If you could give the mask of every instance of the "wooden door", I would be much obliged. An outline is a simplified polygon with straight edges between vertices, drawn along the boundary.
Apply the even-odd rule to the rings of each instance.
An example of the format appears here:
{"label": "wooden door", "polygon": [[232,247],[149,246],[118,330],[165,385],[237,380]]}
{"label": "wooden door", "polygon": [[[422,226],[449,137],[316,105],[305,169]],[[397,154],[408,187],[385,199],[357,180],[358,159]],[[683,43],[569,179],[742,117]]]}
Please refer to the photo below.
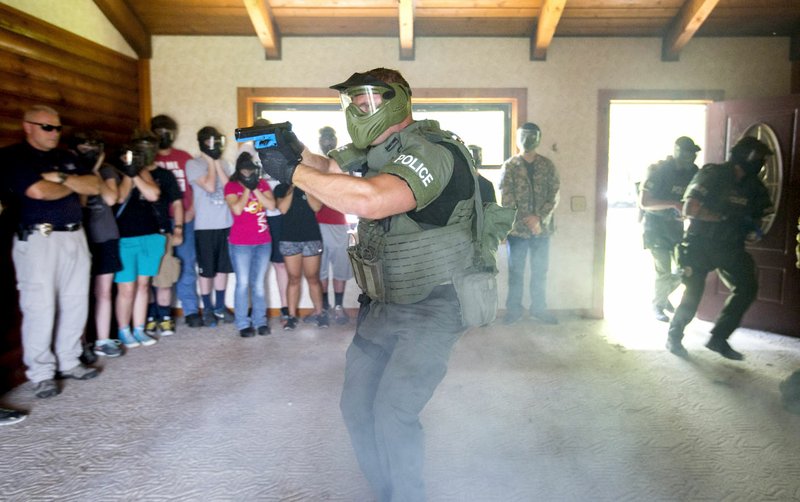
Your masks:
{"label": "wooden door", "polygon": [[[800,94],[782,97],[717,102],[709,106],[707,115],[706,162],[715,163],[724,161],[730,148],[744,133],[757,127],[765,131],[771,130],[777,143],[776,157],[783,166],[770,174],[772,187],[777,201],[773,201],[777,210],[772,226],[760,242],[748,246],[748,250],[756,261],[759,280],[759,290],[757,298],[744,317],[742,327],[757,329],[800,337],[800,271],[795,267],[796,259],[795,252],[798,216],[800,212],[800,151],[797,144],[800,139]],[[707,277],[705,293],[698,312],[698,319],[715,320],[729,292],[715,273]]]}

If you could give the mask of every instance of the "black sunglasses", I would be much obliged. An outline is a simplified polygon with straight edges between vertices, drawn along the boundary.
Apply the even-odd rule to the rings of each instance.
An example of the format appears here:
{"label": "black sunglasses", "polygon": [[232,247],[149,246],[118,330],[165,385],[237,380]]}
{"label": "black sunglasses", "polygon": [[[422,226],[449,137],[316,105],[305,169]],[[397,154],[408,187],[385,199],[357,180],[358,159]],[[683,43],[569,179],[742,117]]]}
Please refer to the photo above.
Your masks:
{"label": "black sunglasses", "polygon": [[62,125],[54,125],[30,121],[26,121],[26,122],[40,126],[43,131],[48,132],[55,131],[53,130],[60,132],[62,131],[63,127]]}

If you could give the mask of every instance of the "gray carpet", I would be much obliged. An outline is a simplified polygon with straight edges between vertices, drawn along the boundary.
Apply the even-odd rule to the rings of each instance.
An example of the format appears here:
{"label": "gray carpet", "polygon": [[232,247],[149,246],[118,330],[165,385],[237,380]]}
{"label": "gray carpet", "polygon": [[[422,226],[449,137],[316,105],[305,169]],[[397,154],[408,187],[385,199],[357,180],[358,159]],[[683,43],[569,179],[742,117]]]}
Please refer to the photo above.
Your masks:
{"label": "gray carpet", "polygon": [[[556,327],[529,322],[469,331],[455,348],[448,374],[422,416],[427,436],[426,479],[430,501],[800,500],[800,416],[787,413],[780,405],[778,383],[800,367],[800,340],[740,329],[730,341],[748,357],[742,363],[730,362],[703,348],[706,325],[695,321],[686,336],[690,360],[678,359],[662,349],[666,325],[653,322],[635,327],[568,318]],[[0,428],[0,499],[16,501],[47,500],[196,500],[367,501],[374,500],[356,465],[338,409],[345,351],[353,325],[320,331],[311,326],[247,340],[238,337],[232,327],[190,329],[181,325],[177,334],[151,347],[134,349],[121,358],[102,361],[103,371],[99,378],[88,382],[66,381],[61,396],[45,400],[33,399],[29,383],[4,396],[5,404],[31,411],[24,423]]]}

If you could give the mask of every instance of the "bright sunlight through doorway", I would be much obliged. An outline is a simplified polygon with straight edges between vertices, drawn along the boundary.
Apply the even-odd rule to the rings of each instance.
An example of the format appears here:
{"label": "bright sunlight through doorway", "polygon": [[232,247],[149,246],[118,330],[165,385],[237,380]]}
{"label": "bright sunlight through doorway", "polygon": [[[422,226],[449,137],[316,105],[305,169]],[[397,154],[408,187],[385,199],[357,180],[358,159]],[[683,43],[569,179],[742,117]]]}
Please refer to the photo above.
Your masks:
{"label": "bright sunlight through doorway", "polygon": [[[630,349],[662,349],[667,325],[653,319],[651,308],[654,275],[651,255],[642,247],[642,231],[636,199],[636,183],[642,181],[648,166],[672,154],[674,141],[681,136],[690,136],[700,147],[705,148],[706,102],[690,101],[615,101],[610,106],[609,144],[608,203],[605,266],[604,315],[617,342]],[[682,290],[681,286],[670,299],[677,306]],[[696,162],[702,168],[705,150],[700,150]]]}

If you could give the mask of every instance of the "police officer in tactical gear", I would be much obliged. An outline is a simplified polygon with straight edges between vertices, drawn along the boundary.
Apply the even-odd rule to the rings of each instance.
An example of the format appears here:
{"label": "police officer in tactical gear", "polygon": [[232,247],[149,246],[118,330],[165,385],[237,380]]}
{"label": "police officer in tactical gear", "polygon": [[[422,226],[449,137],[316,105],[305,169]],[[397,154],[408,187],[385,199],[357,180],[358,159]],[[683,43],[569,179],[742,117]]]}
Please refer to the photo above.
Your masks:
{"label": "police officer in tactical gear", "polygon": [[655,318],[663,322],[670,322],[664,311],[675,312],[669,300],[669,296],[681,283],[681,276],[673,271],[677,268],[675,251],[683,236],[682,198],[689,183],[698,170],[694,162],[700,149],[690,137],[682,136],[675,141],[673,155],[649,167],[646,178],[639,192],[639,204],[644,212],[644,226],[643,243],[645,249],[649,249],[653,257],[655,272],[655,288],[652,307]]}
{"label": "police officer in tactical gear", "polygon": [[[347,353],[345,379],[340,405],[361,468],[379,500],[424,500],[423,465],[423,431],[418,416],[445,375],[452,348],[464,330],[458,298],[451,277],[468,264],[473,253],[472,224],[474,209],[475,178],[468,149],[450,133],[441,130],[436,121],[414,121],[411,112],[411,88],[398,71],[379,68],[352,75],[349,79],[331,87],[340,92],[352,144],[332,150],[327,158],[300,148],[292,137],[282,137],[284,161],[259,150],[264,168],[274,178],[293,183],[336,210],[360,216],[357,245],[349,249],[357,281],[362,290],[356,333]],[[358,171],[366,164],[368,168],[364,177],[349,176],[344,171]]]}
{"label": "police officer in tactical gear", "polygon": [[745,243],[757,240],[760,236],[761,220],[774,212],[770,196],[758,175],[771,151],[765,143],[746,135],[733,146],[729,160],[722,164],[709,164],[699,171],[690,182],[684,197],[683,215],[690,219],[690,224],[679,247],[678,259],[686,288],[681,301],[670,324],[666,348],[674,354],[685,358],[687,352],[681,343],[685,327],[695,315],[703,293],[706,275],[715,269],[731,292],[711,331],[711,337],[705,347],[729,359],[742,360],[744,356],[729,345],[727,340],[740,323],[743,316],[756,297],[758,286],[754,260],[745,248]]}

